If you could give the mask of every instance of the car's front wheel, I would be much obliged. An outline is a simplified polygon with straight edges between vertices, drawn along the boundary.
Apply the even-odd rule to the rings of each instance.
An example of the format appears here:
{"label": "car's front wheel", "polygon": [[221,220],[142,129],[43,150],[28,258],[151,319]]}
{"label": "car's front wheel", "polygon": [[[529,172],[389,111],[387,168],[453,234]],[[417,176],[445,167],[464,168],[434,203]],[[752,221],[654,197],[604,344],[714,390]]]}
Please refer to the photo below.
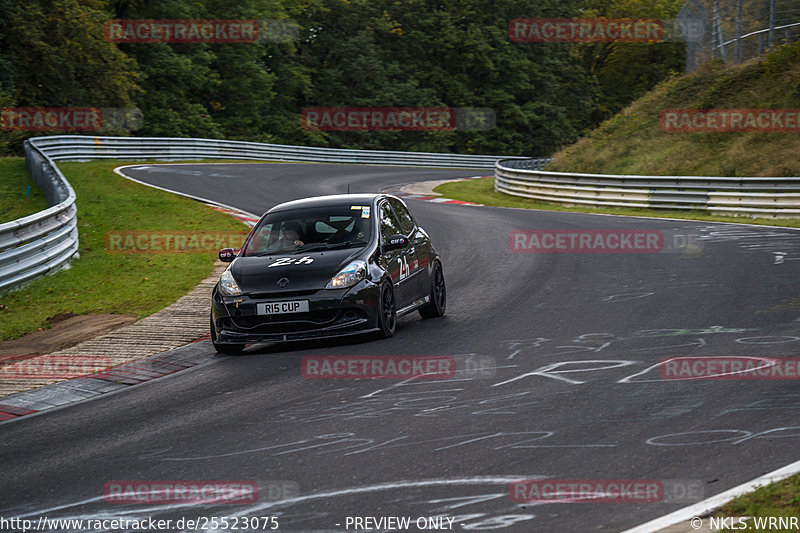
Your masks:
{"label": "car's front wheel", "polygon": [[215,350],[219,353],[229,355],[237,355],[242,353],[245,348],[246,344],[221,344],[217,343],[217,336],[212,315],[210,322],[210,331],[212,344]]}
{"label": "car's front wheel", "polygon": [[444,316],[446,308],[446,289],[442,267],[439,261],[436,261],[433,268],[431,284],[430,302],[419,309],[420,315],[424,318],[432,318]]}
{"label": "car's front wheel", "polygon": [[387,338],[394,336],[397,322],[396,305],[394,290],[392,284],[387,280],[382,283],[380,291],[380,296],[378,310],[378,325],[380,337]]}

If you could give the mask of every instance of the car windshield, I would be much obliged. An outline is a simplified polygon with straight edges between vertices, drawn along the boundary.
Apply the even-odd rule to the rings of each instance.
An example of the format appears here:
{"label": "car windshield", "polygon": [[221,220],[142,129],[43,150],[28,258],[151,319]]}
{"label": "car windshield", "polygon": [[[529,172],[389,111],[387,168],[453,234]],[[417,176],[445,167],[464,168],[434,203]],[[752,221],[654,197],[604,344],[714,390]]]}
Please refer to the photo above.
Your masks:
{"label": "car windshield", "polygon": [[321,208],[310,208],[276,212],[265,217],[251,233],[240,255],[251,256],[281,253],[297,253],[350,247],[365,246],[372,237],[370,205],[348,205],[328,206]]}

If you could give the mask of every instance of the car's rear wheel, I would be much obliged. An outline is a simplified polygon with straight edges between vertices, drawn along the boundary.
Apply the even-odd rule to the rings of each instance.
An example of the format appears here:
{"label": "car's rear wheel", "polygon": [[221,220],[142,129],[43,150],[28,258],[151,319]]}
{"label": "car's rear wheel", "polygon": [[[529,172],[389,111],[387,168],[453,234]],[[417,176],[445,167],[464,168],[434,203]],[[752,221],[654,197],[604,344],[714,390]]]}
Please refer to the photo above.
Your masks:
{"label": "car's rear wheel", "polygon": [[393,286],[389,281],[384,281],[381,286],[378,313],[379,311],[378,321],[379,335],[384,338],[388,338],[393,336],[395,332],[397,322],[396,307],[396,303]]}
{"label": "car's rear wheel", "polygon": [[229,355],[237,355],[242,353],[245,348],[246,344],[221,344],[217,343],[217,336],[212,315],[210,322],[210,331],[212,344],[215,350],[219,353]]}
{"label": "car's rear wheel", "polygon": [[441,264],[436,260],[433,269],[431,284],[430,302],[419,309],[420,315],[424,318],[432,318],[444,316],[446,308],[446,288]]}

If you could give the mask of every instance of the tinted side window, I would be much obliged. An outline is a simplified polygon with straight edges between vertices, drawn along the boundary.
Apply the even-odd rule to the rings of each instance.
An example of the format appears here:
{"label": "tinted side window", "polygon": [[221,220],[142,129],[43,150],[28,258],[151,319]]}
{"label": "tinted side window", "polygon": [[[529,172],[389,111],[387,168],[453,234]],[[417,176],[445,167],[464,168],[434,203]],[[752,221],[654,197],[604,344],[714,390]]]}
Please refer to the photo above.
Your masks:
{"label": "tinted side window", "polygon": [[389,200],[399,220],[402,231],[403,234],[407,236],[412,232],[415,226],[414,220],[409,212],[402,202],[396,199],[389,199]]}
{"label": "tinted side window", "polygon": [[388,202],[382,202],[380,208],[381,234],[385,240],[394,235],[402,233],[401,228],[395,217],[394,213]]}
{"label": "tinted side window", "polygon": [[261,225],[250,238],[245,249],[243,250],[244,255],[260,253],[267,249],[270,245],[276,241],[278,237],[277,227],[270,223]]}

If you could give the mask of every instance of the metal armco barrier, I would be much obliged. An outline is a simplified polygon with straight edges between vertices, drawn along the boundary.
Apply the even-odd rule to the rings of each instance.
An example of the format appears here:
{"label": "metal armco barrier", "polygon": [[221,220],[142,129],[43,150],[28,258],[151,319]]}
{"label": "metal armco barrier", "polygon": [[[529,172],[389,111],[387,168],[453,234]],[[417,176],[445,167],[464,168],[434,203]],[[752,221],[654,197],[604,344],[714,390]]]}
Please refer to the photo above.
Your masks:
{"label": "metal armco barrier", "polygon": [[[237,141],[189,138],[99,137],[68,135],[31,138],[25,142],[25,152],[28,168],[33,178],[42,188],[51,207],[38,213],[0,225],[0,291],[13,288],[65,265],[76,255],[78,248],[76,197],[72,188],[56,166],[54,161],[86,161],[98,159],[139,160],[153,159],[170,161],[200,159],[232,159],[416,166],[485,169],[494,168],[496,162],[504,156],[337,149],[267,144]],[[548,159],[527,161],[539,161],[542,168]]]}
{"label": "metal armco barrier", "polygon": [[232,159],[363,164],[493,169],[497,161],[508,156],[475,155],[324,148],[256,143],[251,142],[190,138],[101,137],[79,136],[51,136],[32,139],[48,156],[57,161],[83,161],[95,159],[127,159],[131,160],[152,159],[163,160]]}
{"label": "metal armco barrier", "polygon": [[713,177],[613,175],[549,172],[538,170],[536,162],[530,163],[519,160],[503,160],[497,162],[495,170],[495,190],[511,195],[566,204],[580,205],[653,208],[664,209],[701,210],[723,215],[766,216],[776,218],[800,216],[800,177]]}
{"label": "metal armco barrier", "polygon": [[42,189],[51,207],[38,213],[9,222],[0,224],[0,291],[11,288],[65,265],[78,251],[78,239],[76,197],[72,188],[50,158],[29,140],[24,145],[28,169],[33,179]]}

